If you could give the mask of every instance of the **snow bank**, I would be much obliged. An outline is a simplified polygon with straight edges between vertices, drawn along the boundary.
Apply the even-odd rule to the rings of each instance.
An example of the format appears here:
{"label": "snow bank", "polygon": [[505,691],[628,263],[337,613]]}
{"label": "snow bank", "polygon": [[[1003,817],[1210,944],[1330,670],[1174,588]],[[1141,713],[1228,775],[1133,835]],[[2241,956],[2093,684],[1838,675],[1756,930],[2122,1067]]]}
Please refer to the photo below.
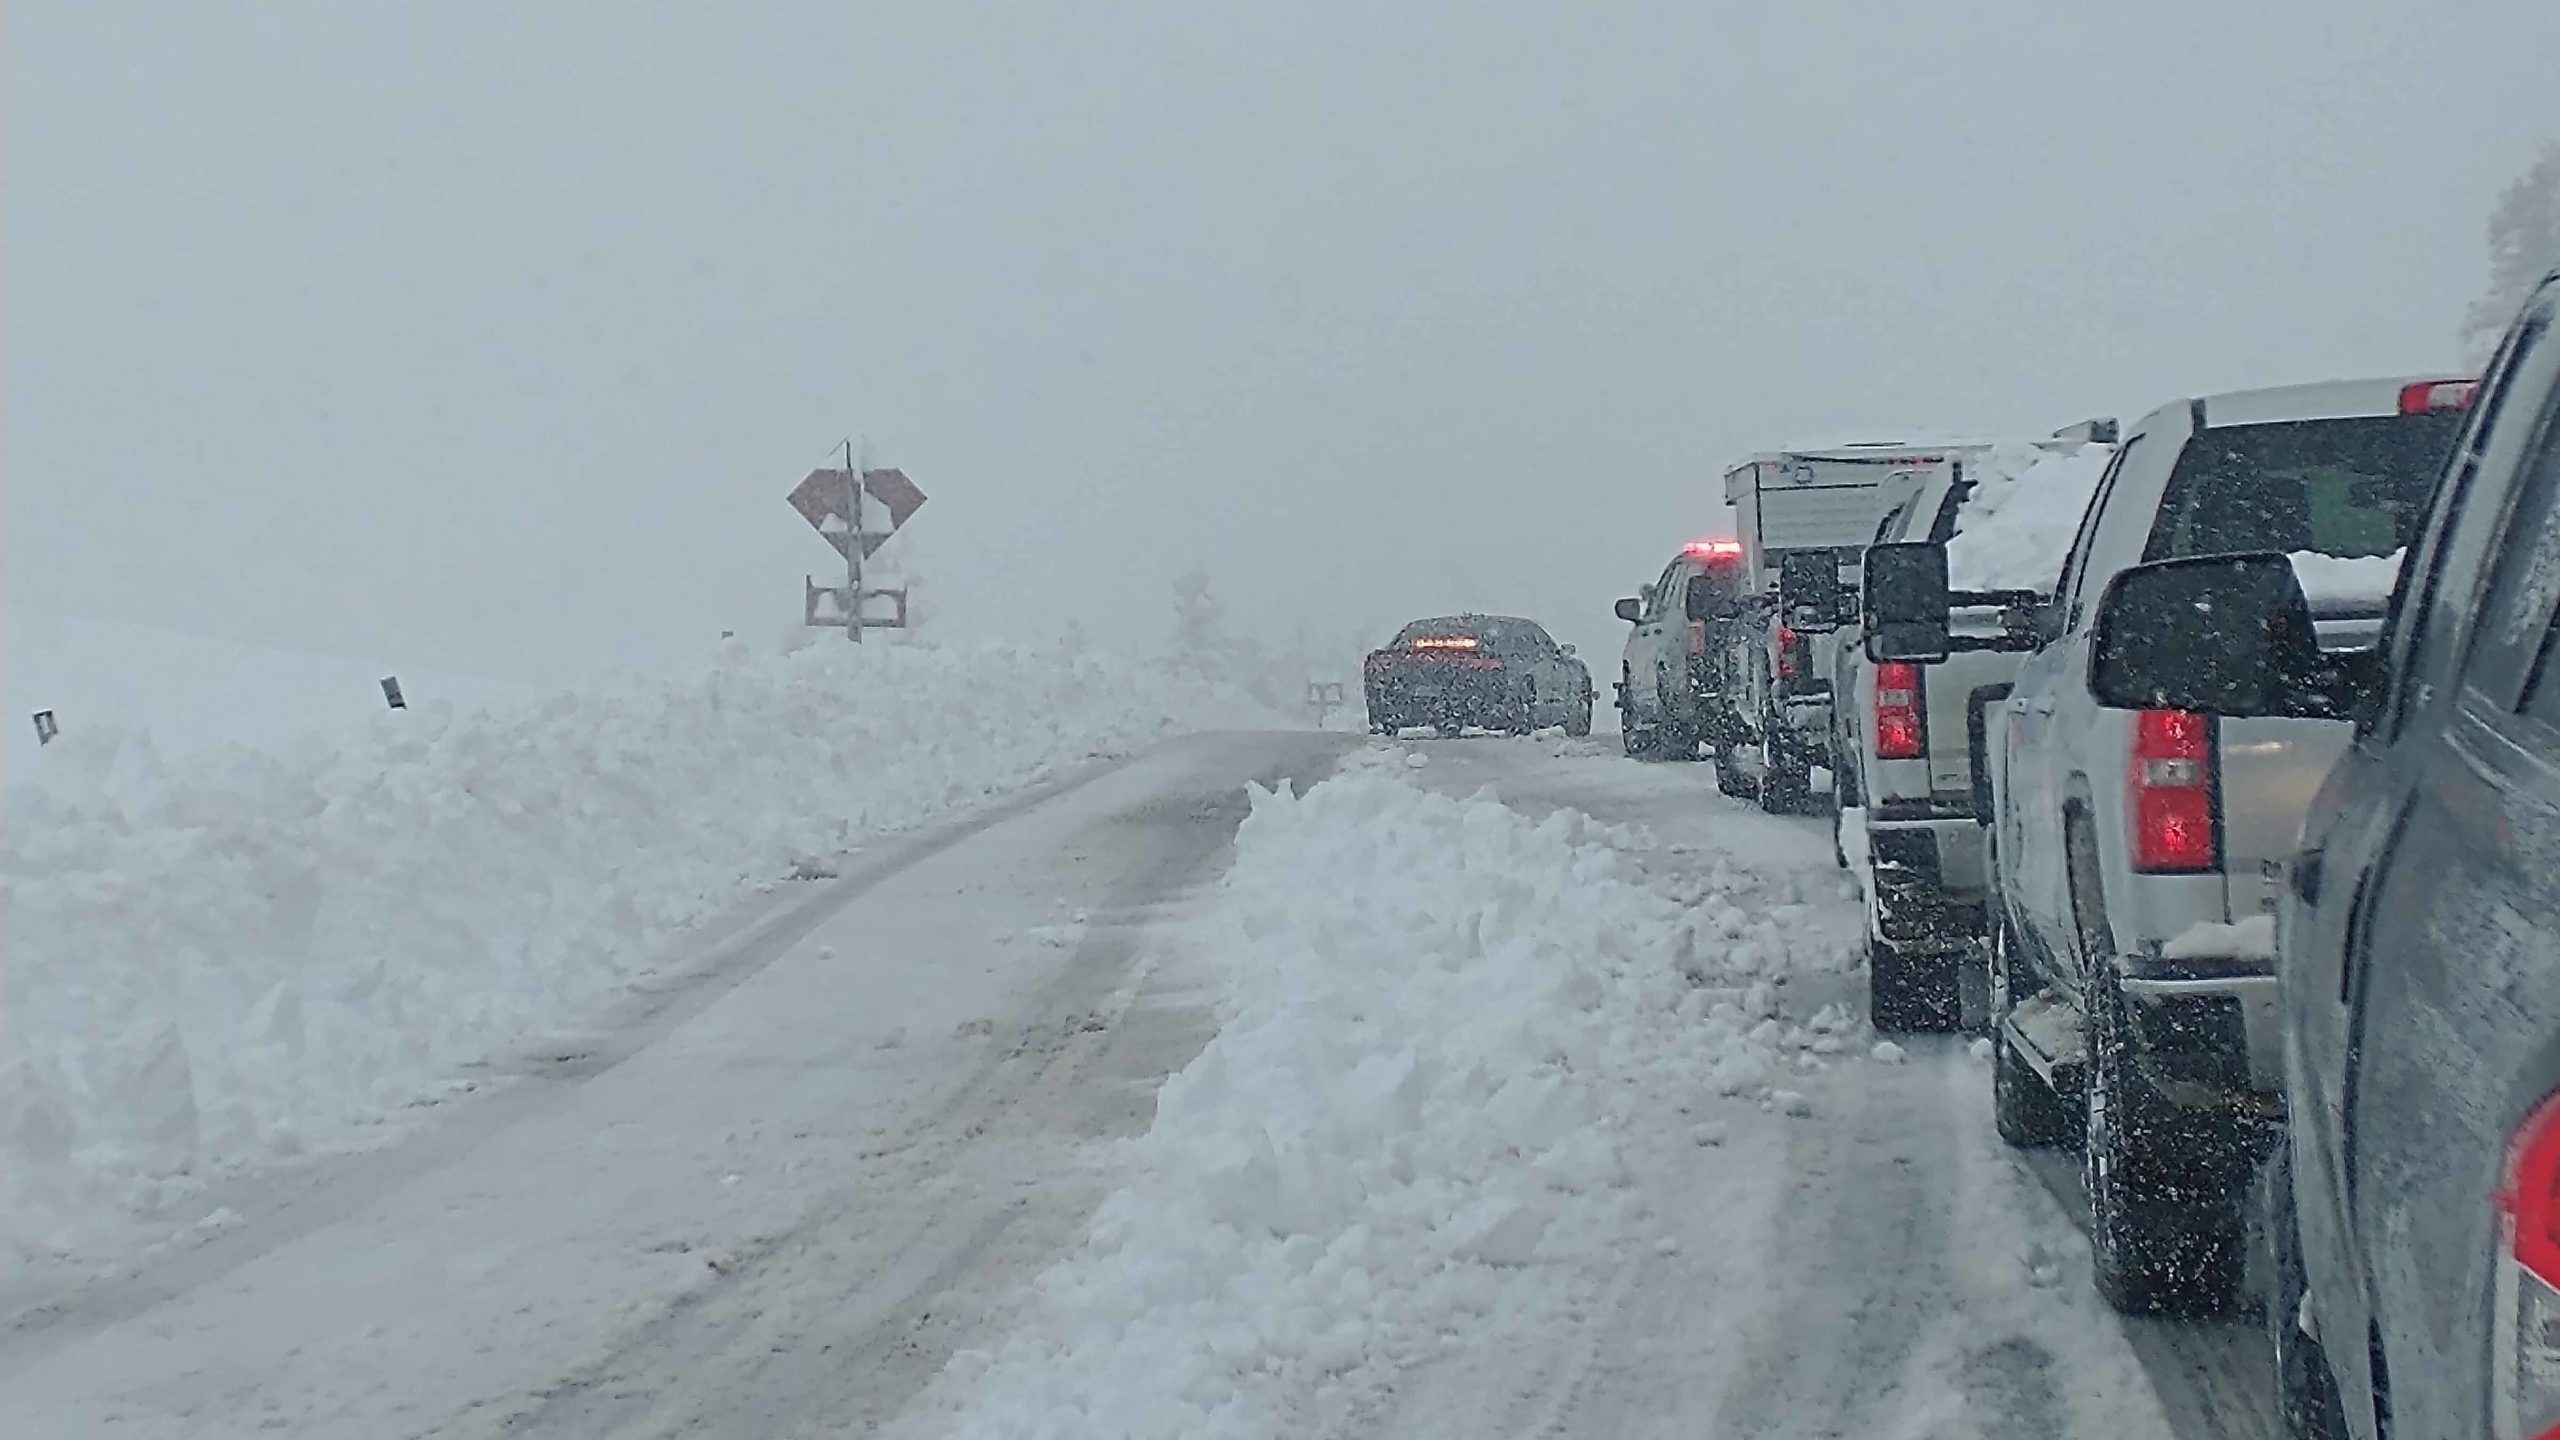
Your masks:
{"label": "snow bank", "polygon": [[1225,692],[1057,649],[812,646],[790,655],[755,655],[732,643],[707,673],[470,715],[439,707],[388,717],[344,744],[314,738],[275,753],[232,747],[172,761],[144,738],[78,728],[47,749],[37,780],[8,791],[0,862],[0,1280],[14,1261],[97,1251],[140,1211],[168,1224],[208,1174],[317,1146],[351,1144],[358,1128],[429,1093],[458,1066],[557,1026],[646,968],[672,936],[867,832],[902,826],[1173,730],[1268,719]]}
{"label": "snow bank", "polygon": [[2051,589],[2099,479],[2114,451],[2112,446],[2091,443],[2058,454],[2031,444],[2005,443],[1994,448],[1976,472],[1979,483],[1959,512],[1956,532],[1949,545],[1950,585],[1957,589]]}
{"label": "snow bank", "polygon": [[[1618,1144],[1638,1109],[1739,1094],[1786,1112],[1805,1103],[1771,1082],[1820,1064],[1810,1050],[1842,1047],[1778,1019],[1770,979],[1794,966],[1800,905],[1754,915],[1712,893],[1690,906],[1636,882],[1617,846],[1639,842],[1568,811],[1534,822],[1483,793],[1461,801],[1418,789],[1387,745],[1301,797],[1256,791],[1230,877],[1202,932],[1229,979],[1223,1028],[1191,1065],[1163,1085],[1152,1129],[1132,1145],[1132,1181],[1101,1205],[1085,1245],[1041,1277],[1026,1324],[994,1350],[957,1353],[910,1425],[932,1436],[1272,1436],[1306,1432],[1308,1408],[1377,1390],[1485,1314],[1562,1313],[1580,1283],[1657,1248]],[[1842,1010],[1808,1028],[1852,1029]]]}
{"label": "snow bank", "polygon": [[2288,558],[2314,610],[2339,608],[2376,609],[2386,604],[2396,584],[2406,551],[2402,548],[2381,556],[2341,557],[2312,551],[2293,552]]}
{"label": "snow bank", "polygon": [[367,659],[245,645],[150,627],[54,613],[13,603],[0,616],[0,706],[5,708],[7,742],[0,749],[0,778],[13,783],[32,776],[42,756],[30,716],[50,709],[67,736],[109,727],[145,733],[166,757],[229,744],[273,744],[308,731],[355,733],[386,712],[378,681],[396,673],[413,708],[441,702],[472,706],[530,698],[534,687]]}

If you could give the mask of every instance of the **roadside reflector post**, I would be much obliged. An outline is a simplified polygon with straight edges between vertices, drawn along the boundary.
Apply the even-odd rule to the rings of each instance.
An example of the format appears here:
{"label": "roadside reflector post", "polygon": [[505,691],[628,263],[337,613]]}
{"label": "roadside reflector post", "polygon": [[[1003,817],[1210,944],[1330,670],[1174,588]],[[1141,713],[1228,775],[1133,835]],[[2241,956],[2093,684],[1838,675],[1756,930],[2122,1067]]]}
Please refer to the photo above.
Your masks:
{"label": "roadside reflector post", "polygon": [[32,718],[40,745],[50,744],[60,732],[54,711],[48,709],[35,712]]}
{"label": "roadside reflector post", "polygon": [[380,686],[388,707],[393,710],[406,709],[406,701],[396,675],[381,678]]}

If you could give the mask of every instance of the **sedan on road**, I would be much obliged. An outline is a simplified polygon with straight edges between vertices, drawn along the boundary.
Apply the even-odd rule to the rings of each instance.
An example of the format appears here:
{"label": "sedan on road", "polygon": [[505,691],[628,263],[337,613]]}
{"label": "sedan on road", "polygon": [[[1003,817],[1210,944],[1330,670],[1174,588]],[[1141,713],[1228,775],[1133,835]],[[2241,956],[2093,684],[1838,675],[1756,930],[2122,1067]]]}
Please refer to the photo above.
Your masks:
{"label": "sedan on road", "polygon": [[1537,623],[1515,617],[1467,614],[1416,621],[1404,627],[1387,645],[1368,654],[1363,665],[1366,707],[1371,729],[1386,733],[1420,725],[1453,731],[1473,727],[1521,733],[1556,725],[1579,737],[1590,734],[1594,684],[1570,645],[1560,645]]}

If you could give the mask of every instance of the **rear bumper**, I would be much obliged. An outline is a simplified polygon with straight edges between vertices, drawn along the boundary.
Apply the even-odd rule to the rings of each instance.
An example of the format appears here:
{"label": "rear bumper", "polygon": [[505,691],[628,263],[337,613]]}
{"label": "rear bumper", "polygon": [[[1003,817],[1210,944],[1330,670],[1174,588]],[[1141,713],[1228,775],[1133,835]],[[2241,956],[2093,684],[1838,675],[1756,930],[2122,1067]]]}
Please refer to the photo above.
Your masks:
{"label": "rear bumper", "polygon": [[1366,707],[1373,720],[1390,715],[1407,723],[1445,725],[1498,725],[1527,717],[1515,715],[1521,700],[1506,678],[1498,674],[1426,679],[1398,677],[1372,677],[1365,686]]}

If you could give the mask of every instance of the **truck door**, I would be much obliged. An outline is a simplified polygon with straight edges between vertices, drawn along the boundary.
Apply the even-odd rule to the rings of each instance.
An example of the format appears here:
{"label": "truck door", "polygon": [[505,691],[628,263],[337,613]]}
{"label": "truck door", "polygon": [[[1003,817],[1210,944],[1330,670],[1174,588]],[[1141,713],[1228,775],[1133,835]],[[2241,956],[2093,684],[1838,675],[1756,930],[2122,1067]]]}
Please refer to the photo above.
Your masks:
{"label": "truck door", "polygon": [[2066,856],[2062,743],[2057,714],[2064,693],[2076,687],[2088,612],[2096,597],[2090,581],[2091,556],[2104,507],[2127,460],[2144,442],[2139,434],[2118,451],[2096,489],[2067,558],[2051,608],[2043,621],[2045,644],[2022,664],[2005,707],[2000,759],[2003,793],[1997,836],[2004,896],[2058,961],[2069,961],[2073,922]]}

